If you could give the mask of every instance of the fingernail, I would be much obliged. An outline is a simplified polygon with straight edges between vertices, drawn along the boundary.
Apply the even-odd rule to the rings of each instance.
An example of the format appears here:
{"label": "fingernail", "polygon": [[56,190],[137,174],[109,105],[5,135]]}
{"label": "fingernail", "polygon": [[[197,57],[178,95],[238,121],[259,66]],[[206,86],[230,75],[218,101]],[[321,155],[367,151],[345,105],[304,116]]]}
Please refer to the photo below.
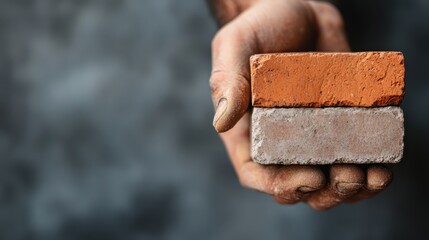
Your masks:
{"label": "fingernail", "polygon": [[306,186],[302,186],[298,188],[297,191],[303,194],[304,194],[316,191],[318,189],[316,189],[312,187]]}
{"label": "fingernail", "polygon": [[358,190],[362,188],[363,184],[359,183],[341,182],[336,184],[336,188],[339,192],[344,193],[350,193]]}
{"label": "fingernail", "polygon": [[217,124],[219,120],[223,115],[226,111],[227,107],[227,99],[225,98],[221,98],[218,103],[216,110],[216,111],[213,122],[213,126],[218,130],[218,128]]}

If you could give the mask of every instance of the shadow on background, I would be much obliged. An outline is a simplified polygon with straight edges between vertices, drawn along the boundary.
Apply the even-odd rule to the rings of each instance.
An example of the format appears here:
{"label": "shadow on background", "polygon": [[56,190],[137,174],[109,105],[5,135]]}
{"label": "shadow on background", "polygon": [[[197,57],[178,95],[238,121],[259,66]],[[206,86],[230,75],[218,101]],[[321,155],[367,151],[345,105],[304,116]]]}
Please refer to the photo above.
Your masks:
{"label": "shadow on background", "polygon": [[240,187],[222,145],[211,126],[212,111],[208,81],[210,70],[210,40],[217,29],[203,0],[181,1],[166,0],[152,1],[125,0],[121,1],[89,1],[61,0],[19,1],[5,0],[0,3],[0,239],[293,239],[403,239],[424,237],[429,200],[426,183],[429,107],[428,59],[429,47],[429,2],[424,0],[402,1],[372,1],[352,0],[339,2],[339,6],[345,17],[352,47],[355,51],[372,50],[403,50],[406,61],[406,96],[403,105],[406,122],[406,149],[403,163],[393,167],[396,178],[391,187],[376,198],[354,205],[345,205],[324,213],[315,212],[303,204],[285,207],[277,205],[268,197]]}

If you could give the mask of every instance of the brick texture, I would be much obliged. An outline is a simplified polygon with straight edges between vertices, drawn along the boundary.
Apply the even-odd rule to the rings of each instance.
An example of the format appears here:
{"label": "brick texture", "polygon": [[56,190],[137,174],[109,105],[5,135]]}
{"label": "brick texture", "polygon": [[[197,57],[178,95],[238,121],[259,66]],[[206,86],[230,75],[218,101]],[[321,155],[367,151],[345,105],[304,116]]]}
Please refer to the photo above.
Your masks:
{"label": "brick texture", "polygon": [[252,148],[251,152],[253,160],[262,164],[321,164],[344,163],[396,163],[400,161],[403,154],[403,141],[404,131],[402,110],[398,107],[366,108],[254,108],[252,116],[251,138],[252,142]]}
{"label": "brick texture", "polygon": [[251,56],[252,105],[256,107],[310,107],[333,106],[359,106],[363,107],[397,105],[402,101],[404,94],[404,59],[401,52],[361,52],[359,53],[298,53],[264,54]]}

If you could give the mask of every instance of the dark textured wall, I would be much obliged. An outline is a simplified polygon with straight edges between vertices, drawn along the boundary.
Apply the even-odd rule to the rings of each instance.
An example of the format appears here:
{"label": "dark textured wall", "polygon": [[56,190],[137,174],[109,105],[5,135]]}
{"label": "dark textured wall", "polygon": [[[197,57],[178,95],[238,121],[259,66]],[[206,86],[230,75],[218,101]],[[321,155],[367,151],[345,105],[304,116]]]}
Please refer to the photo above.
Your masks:
{"label": "dark textured wall", "polygon": [[208,82],[210,70],[210,40],[217,29],[203,0],[176,1],[172,0],[145,1],[141,0],[95,0],[91,1],[71,0],[0,0],[0,239],[260,239],[401,239],[421,236],[427,226],[428,200],[427,185],[429,117],[429,62],[426,55],[429,51],[429,2],[425,0],[401,1],[343,1],[339,5],[346,18],[350,39],[355,50],[399,50],[405,53],[407,73],[406,99],[403,104],[406,120],[406,150],[404,162],[394,168],[396,179],[389,189],[376,198],[354,205],[345,205],[324,213],[315,212],[305,205],[279,206],[267,196],[240,188],[221,143],[211,126],[213,110],[210,102]]}

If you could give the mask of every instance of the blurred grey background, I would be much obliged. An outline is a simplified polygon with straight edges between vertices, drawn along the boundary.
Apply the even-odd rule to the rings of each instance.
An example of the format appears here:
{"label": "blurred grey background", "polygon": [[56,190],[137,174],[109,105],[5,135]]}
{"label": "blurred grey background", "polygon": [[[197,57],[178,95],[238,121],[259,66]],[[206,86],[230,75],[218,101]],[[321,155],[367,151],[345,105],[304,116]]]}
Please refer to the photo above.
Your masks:
{"label": "blurred grey background", "polygon": [[388,190],[373,199],[353,205],[344,205],[327,212],[315,212],[304,204],[281,206],[274,203],[270,197],[244,189],[239,185],[222,145],[211,125],[213,111],[209,95],[208,81],[210,70],[210,41],[217,28],[204,1],[146,0],[0,0],[0,239],[293,239],[422,239],[426,237],[429,195],[427,185],[429,130],[429,59],[429,0],[339,1],[338,5],[344,15],[353,50],[396,50],[404,52],[406,61],[406,97],[403,104],[406,120],[406,150],[403,162],[393,168],[396,178]]}

